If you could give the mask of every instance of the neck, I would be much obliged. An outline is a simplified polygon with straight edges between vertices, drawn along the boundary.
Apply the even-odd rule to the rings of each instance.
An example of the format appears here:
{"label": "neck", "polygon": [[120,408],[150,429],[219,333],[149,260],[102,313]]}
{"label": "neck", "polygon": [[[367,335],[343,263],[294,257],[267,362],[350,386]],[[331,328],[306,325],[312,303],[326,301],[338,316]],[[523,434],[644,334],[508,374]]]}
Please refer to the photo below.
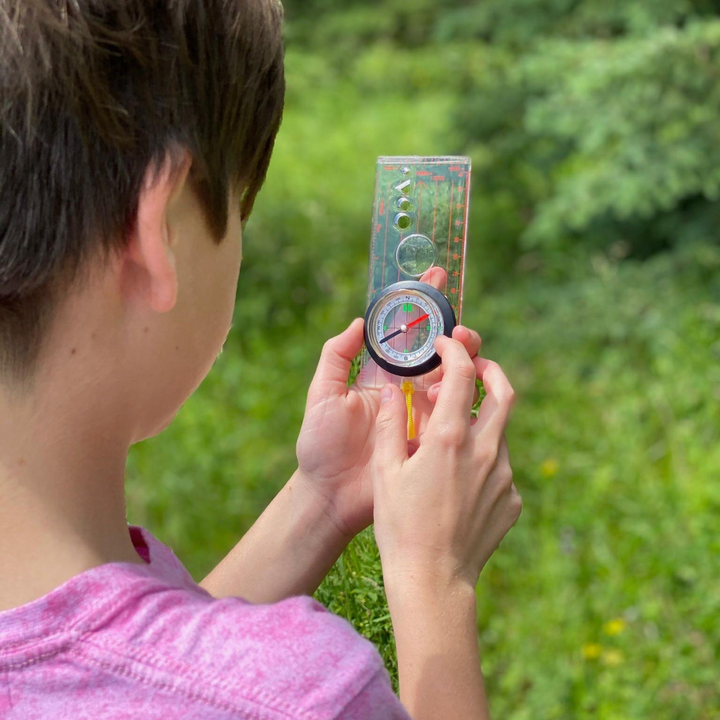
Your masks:
{"label": "neck", "polygon": [[0,611],[15,607],[41,597],[79,573],[98,565],[115,561],[143,564],[133,546],[127,528],[124,488],[126,455],[132,439],[128,431],[122,432],[122,409],[106,394],[98,393],[89,378],[67,377],[60,384],[55,376],[50,383],[40,377],[34,391],[21,398],[0,394],[0,508]]}

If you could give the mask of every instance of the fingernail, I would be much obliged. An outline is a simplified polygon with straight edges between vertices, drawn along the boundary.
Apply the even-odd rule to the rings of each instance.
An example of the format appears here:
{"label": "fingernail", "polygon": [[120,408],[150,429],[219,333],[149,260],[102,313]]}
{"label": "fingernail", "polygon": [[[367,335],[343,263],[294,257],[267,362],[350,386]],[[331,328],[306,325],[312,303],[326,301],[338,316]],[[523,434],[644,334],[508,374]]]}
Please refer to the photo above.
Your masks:
{"label": "fingernail", "polygon": [[387,385],[382,388],[381,395],[381,404],[391,400],[393,395],[392,388],[390,385]]}

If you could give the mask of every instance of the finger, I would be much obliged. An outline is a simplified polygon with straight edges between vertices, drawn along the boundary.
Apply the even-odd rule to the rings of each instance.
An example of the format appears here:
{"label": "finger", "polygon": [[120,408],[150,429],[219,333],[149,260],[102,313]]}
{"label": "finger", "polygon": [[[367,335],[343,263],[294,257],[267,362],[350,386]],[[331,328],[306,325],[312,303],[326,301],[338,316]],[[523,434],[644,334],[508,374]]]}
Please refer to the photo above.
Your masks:
{"label": "finger", "polygon": [[442,359],[443,371],[443,378],[434,409],[428,424],[428,431],[437,429],[443,426],[458,426],[469,427],[470,415],[475,388],[476,368],[461,343],[444,336],[439,336],[435,341],[435,349]]}
{"label": "finger", "polygon": [[439,392],[441,386],[441,382],[437,382],[428,388],[427,395],[428,401],[432,403],[436,403]]}
{"label": "finger", "polygon": [[479,353],[482,343],[480,335],[476,332],[462,325],[458,325],[453,329],[452,338],[461,342],[466,349],[470,357],[474,357]]}
{"label": "finger", "polygon": [[376,422],[374,461],[380,463],[383,467],[396,466],[408,458],[407,425],[407,406],[403,395],[399,388],[389,383],[381,390],[381,403]]}
{"label": "finger", "polygon": [[[441,387],[442,382],[437,382],[430,387],[427,391],[427,396],[430,403],[435,404]],[[477,403],[480,394],[476,383],[476,385],[473,400],[473,406]]]}
{"label": "finger", "polygon": [[[462,343],[471,358],[477,355],[480,349],[482,342],[481,338],[478,333],[463,326],[458,326],[453,330],[452,337]],[[438,381],[431,386],[427,392],[428,398],[431,403],[435,404],[440,387],[440,382]],[[479,398],[479,392],[476,386],[475,396],[473,402],[473,406]],[[441,376],[440,368],[437,374]]]}
{"label": "finger", "polygon": [[363,342],[363,318],[356,318],[344,332],[330,339],[324,344],[316,371],[309,390],[308,396],[314,398],[325,397],[331,395],[345,395],[352,361],[361,350]]}
{"label": "finger", "polygon": [[515,398],[514,390],[499,365],[492,361],[482,358],[474,358],[473,363],[476,369],[478,377],[482,380],[486,394],[480,406],[477,421],[473,426],[476,432],[489,432],[499,440],[504,432]]}
{"label": "finger", "polygon": [[497,464],[510,465],[509,450],[505,434],[501,436],[500,442],[498,447]]}
{"label": "finger", "polygon": [[517,489],[513,481],[513,474],[510,461],[509,450],[505,434],[503,434],[500,440],[498,450],[496,466],[503,468],[503,473],[502,478],[504,491],[511,494],[513,493],[517,494]]}
{"label": "finger", "polygon": [[447,273],[445,269],[440,267],[432,267],[421,276],[420,281],[431,285],[441,291],[445,289],[447,281]]}
{"label": "finger", "polygon": [[519,517],[522,511],[522,499],[513,480],[513,474],[510,462],[509,450],[505,434],[503,434],[500,443],[498,451],[498,464],[502,464],[506,469],[507,475],[506,481],[509,480],[505,487],[512,498],[515,508],[516,515],[515,520]]}
{"label": "finger", "polygon": [[512,484],[512,472],[506,438],[504,433],[496,440],[484,435],[476,437],[475,446],[477,453],[479,465],[484,468],[485,472],[493,474],[493,482],[498,488],[497,501],[506,493],[510,492]]}

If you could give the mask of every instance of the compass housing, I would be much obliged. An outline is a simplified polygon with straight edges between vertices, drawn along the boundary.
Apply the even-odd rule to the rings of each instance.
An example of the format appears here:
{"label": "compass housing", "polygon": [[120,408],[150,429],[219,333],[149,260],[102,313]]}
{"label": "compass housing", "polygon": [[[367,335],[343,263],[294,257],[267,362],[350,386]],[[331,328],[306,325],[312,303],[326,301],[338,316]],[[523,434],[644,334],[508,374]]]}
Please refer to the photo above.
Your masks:
{"label": "compass housing", "polygon": [[[401,281],[388,286],[382,290],[370,304],[365,314],[364,333],[365,344],[369,354],[380,368],[395,375],[403,377],[414,377],[424,375],[440,365],[441,359],[434,349],[434,339],[441,334],[451,337],[456,324],[455,314],[452,306],[444,294],[429,284],[416,281]],[[379,337],[378,320],[387,306],[395,307],[404,300],[429,313],[428,326],[428,337],[421,347],[411,352],[408,360],[403,361],[399,351],[393,351],[387,343],[383,352],[383,338]],[[396,330],[395,334],[408,332],[408,326],[402,325],[406,330]],[[392,355],[398,358],[395,362]]]}

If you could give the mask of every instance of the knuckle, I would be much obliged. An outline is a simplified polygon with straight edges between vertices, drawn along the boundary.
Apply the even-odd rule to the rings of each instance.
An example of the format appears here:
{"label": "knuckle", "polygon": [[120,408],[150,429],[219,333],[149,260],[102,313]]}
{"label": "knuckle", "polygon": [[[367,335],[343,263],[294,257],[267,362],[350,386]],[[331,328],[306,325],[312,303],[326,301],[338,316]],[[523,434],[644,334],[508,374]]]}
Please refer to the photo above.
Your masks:
{"label": "knuckle", "polygon": [[448,421],[438,427],[435,433],[438,442],[442,445],[449,448],[459,448],[465,443],[468,433],[464,423]]}
{"label": "knuckle", "polygon": [[394,426],[394,419],[392,413],[388,411],[383,411],[378,414],[377,419],[376,427],[378,432],[382,433],[387,431]]}
{"label": "knuckle", "polygon": [[513,518],[513,522],[517,521],[520,516],[522,512],[523,506],[523,502],[521,497],[519,493],[514,492],[511,498],[510,502],[510,506],[511,514]]}
{"label": "knuckle", "polygon": [[495,391],[495,397],[497,401],[500,406],[511,407],[514,403],[514,392],[503,387]]}
{"label": "knuckle", "polygon": [[498,457],[498,448],[493,444],[485,444],[480,450],[478,454],[478,460],[480,465],[486,473],[491,471],[496,465]]}
{"label": "knuckle", "polygon": [[334,352],[336,338],[332,337],[325,342],[322,347],[321,354],[322,357],[326,357]]}
{"label": "knuckle", "polygon": [[466,354],[464,359],[460,359],[453,367],[453,371],[456,376],[463,380],[474,380],[476,377],[476,372],[474,364]]}
{"label": "knuckle", "polygon": [[498,479],[503,489],[507,491],[511,491],[513,486],[513,472],[511,466],[508,464],[503,464],[498,468],[497,473]]}
{"label": "knuckle", "polygon": [[460,341],[453,338],[446,338],[446,347],[444,353],[445,357],[450,361],[454,361],[463,354],[467,355],[464,345]]}
{"label": "knuckle", "polygon": [[493,361],[489,361],[488,370],[493,374],[496,386],[496,396],[499,402],[512,405],[515,399],[515,391],[499,364]]}
{"label": "knuckle", "polygon": [[515,391],[513,387],[510,383],[507,383],[507,387],[505,390],[505,402],[512,407],[515,403]]}

